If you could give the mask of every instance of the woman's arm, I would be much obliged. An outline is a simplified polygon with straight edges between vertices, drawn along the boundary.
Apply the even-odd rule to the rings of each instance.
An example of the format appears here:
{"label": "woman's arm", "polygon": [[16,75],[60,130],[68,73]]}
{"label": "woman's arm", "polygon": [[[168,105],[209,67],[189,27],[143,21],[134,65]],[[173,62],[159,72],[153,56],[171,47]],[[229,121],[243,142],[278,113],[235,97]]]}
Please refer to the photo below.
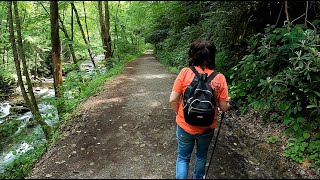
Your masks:
{"label": "woman's arm", "polygon": [[172,91],[170,97],[169,101],[174,112],[177,113],[178,111],[179,105],[181,100],[182,94],[178,93],[174,91]]}
{"label": "woman's arm", "polygon": [[228,111],[230,109],[231,105],[230,106],[229,102],[231,98],[229,97],[228,96],[228,101],[225,101],[219,102],[219,106],[221,111],[224,112]]}

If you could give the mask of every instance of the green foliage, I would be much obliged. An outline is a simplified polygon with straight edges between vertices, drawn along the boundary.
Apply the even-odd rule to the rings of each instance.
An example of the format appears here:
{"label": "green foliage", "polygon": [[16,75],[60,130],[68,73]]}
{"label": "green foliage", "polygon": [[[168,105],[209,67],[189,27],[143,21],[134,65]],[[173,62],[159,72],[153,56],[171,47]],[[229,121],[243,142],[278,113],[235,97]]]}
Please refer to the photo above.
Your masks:
{"label": "green foliage", "polygon": [[4,66],[0,66],[0,96],[3,92],[4,95],[4,93],[8,93],[12,92],[14,87],[13,87],[16,83],[16,81],[12,74],[12,73],[8,68]]}
{"label": "green foliage", "polygon": [[266,142],[274,144],[275,143],[281,141],[281,139],[280,138],[275,136],[270,136],[272,137],[268,137],[266,140]]}
{"label": "green foliage", "polygon": [[[234,96],[242,100],[242,106],[252,107],[256,109],[264,110],[266,116],[269,117],[271,112],[277,113],[274,119],[282,118],[284,123],[288,126],[286,133],[294,135],[295,141],[291,142],[286,150],[286,156],[301,162],[307,155],[316,158],[315,154],[320,153],[317,149],[311,152],[306,151],[312,143],[319,140],[314,136],[317,135],[313,132],[319,130],[320,126],[319,110],[320,100],[319,92],[320,86],[320,79],[319,75],[320,69],[320,58],[319,47],[317,46],[320,42],[319,34],[314,30],[308,29],[306,26],[289,24],[281,28],[276,28],[272,26],[267,27],[264,34],[258,34],[251,38],[249,42],[249,50],[250,54],[244,56],[237,66],[233,66],[233,72],[231,76]],[[320,159],[315,159],[316,163]]]}
{"label": "green foliage", "polygon": [[[217,70],[224,73],[227,78],[229,89],[229,94],[237,103],[241,112],[245,113],[248,108],[258,109],[264,115],[264,119],[270,121],[284,121],[288,126],[287,133],[303,142],[311,144],[317,140],[315,132],[319,131],[320,123],[320,92],[319,73],[320,69],[319,56],[319,39],[318,26],[319,20],[313,20],[311,26],[287,24],[283,27],[266,25],[270,22],[275,23],[267,16],[275,10],[271,7],[278,7],[276,3],[270,2],[211,2],[207,1],[201,2],[179,2],[173,2],[153,4],[152,8],[155,12],[152,17],[154,22],[150,27],[146,37],[147,42],[154,43],[156,55],[166,66],[180,69],[187,64],[187,53],[189,44],[195,39],[200,38],[208,39],[214,42],[218,50],[216,57]],[[292,154],[302,153],[302,157],[310,156],[314,157],[318,151],[304,153],[302,148]],[[266,141],[273,143],[278,140],[271,137]],[[293,149],[287,148],[288,154]],[[293,3],[290,7],[297,7]],[[300,12],[293,13],[300,16]],[[284,17],[278,17],[284,21]],[[314,18],[309,15],[308,19]]]}
{"label": "green foliage", "polygon": [[45,152],[46,148],[46,144],[43,144],[38,146],[33,149],[28,151],[24,154],[20,156],[7,166],[4,173],[0,173],[0,178],[3,179],[22,179],[26,177],[30,171],[32,167],[32,166],[39,157]]}
{"label": "green foliage", "polygon": [[[18,129],[21,124],[21,121],[19,120],[7,120],[0,124],[0,139],[4,140],[2,139],[9,137],[15,133]],[[2,149],[1,147],[0,149]]]}
{"label": "green foliage", "polygon": [[319,167],[320,165],[320,139],[318,138],[317,140],[309,142],[302,140],[304,138],[300,138],[300,140],[296,138],[291,138],[290,140],[289,138],[289,143],[287,145],[286,152],[285,150],[284,156],[288,157],[300,163],[302,163],[305,159],[309,159],[312,163],[312,166],[315,167]]}

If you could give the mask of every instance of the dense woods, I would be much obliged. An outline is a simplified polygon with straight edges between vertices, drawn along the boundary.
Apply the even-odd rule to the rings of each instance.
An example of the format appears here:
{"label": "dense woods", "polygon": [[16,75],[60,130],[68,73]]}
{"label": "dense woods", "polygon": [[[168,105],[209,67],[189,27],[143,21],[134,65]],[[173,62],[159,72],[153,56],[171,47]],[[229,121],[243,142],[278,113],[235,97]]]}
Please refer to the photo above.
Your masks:
{"label": "dense woods", "polygon": [[[310,163],[310,168],[320,169],[320,161],[320,46],[320,3],[316,1],[147,1],[0,1],[0,102],[10,102],[10,107],[19,106],[14,115],[6,114],[1,108],[0,117],[0,152],[14,151],[16,155],[14,160],[6,161],[3,154],[0,160],[0,178],[22,178],[26,176],[32,165],[59,137],[59,129],[62,124],[68,121],[79,104],[97,91],[108,78],[121,72],[125,63],[134,59],[147,49],[153,49],[159,60],[173,72],[177,73],[182,67],[187,66],[187,53],[190,43],[195,39],[203,38],[213,41],[218,51],[216,58],[217,70],[224,73],[228,82],[230,95],[244,115],[252,108],[261,115],[266,122],[274,122],[286,125],[287,142],[283,156],[298,163]],[[33,93],[39,85],[49,81],[49,85],[54,91],[54,95],[41,98]],[[16,150],[18,144],[29,143],[33,148],[19,154]],[[23,121],[19,120],[17,113],[31,111],[33,116]],[[40,109],[40,103],[52,105],[58,111]],[[278,141],[278,137],[271,135],[267,142],[274,143]],[[30,135],[40,125],[40,132]],[[58,120],[53,122],[55,114],[58,114]]]}

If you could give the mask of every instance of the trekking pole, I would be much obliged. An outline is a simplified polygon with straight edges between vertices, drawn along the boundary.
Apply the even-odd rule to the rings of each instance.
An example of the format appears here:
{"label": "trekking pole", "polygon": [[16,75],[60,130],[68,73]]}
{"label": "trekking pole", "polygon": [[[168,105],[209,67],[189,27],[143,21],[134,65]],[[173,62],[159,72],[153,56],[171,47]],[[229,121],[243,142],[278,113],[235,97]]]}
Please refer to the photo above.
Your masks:
{"label": "trekking pole", "polygon": [[204,180],[208,174],[209,169],[212,159],[215,148],[217,143],[220,130],[222,123],[223,118],[224,118],[225,113],[224,111],[221,115],[221,119],[220,126],[218,128],[217,136],[215,141],[211,155],[211,157],[208,165],[207,170],[204,176],[203,177]]}

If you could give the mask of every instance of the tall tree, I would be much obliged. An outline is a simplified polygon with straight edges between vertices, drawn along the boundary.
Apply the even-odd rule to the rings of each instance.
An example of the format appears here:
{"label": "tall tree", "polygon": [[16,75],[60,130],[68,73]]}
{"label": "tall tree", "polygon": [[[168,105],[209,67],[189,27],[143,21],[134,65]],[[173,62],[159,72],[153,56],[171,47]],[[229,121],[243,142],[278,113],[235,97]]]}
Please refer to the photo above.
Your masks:
{"label": "tall tree", "polygon": [[74,14],[72,6],[71,9],[71,23],[70,21],[71,27],[71,39],[73,43],[74,37],[74,19],[73,21],[74,17]]}
{"label": "tall tree", "polygon": [[[3,63],[3,66],[5,66],[6,61],[8,65],[8,58],[5,59],[6,56],[7,58],[6,52],[7,54],[7,48],[6,50],[7,46],[5,46],[7,45],[3,46],[3,55],[2,59]],[[8,17],[10,16],[7,16],[7,20],[4,31],[4,35],[7,36],[6,33],[7,35],[8,24],[8,20],[9,22]],[[3,42],[1,43],[5,44],[5,42]]]}
{"label": "tall tree", "polygon": [[114,51],[116,48],[116,40],[118,43],[118,29],[117,31],[118,23],[118,19],[119,21],[118,16],[118,12],[120,4],[120,0],[118,3],[118,4],[115,16],[115,21],[114,19],[115,23],[114,27],[115,25],[115,31],[114,29],[116,38],[114,38]]}
{"label": "tall tree", "polygon": [[110,28],[110,19],[108,1],[104,1],[105,5],[105,18],[106,34],[107,40],[106,44],[107,48],[107,52],[106,56],[107,58],[112,57],[112,50],[111,43]]}
{"label": "tall tree", "polygon": [[108,2],[106,0],[105,3],[105,10],[103,14],[103,8],[102,1],[98,1],[98,6],[99,18],[101,33],[101,38],[104,51],[104,52],[106,63],[108,67],[112,67],[112,64],[108,58],[112,57],[112,51],[111,42],[110,31],[109,12]]}
{"label": "tall tree", "polygon": [[87,39],[89,44],[90,42],[90,38],[88,28],[87,22],[87,18],[85,6],[85,2],[83,0],[83,4],[84,14],[85,24],[87,35]]}
{"label": "tall tree", "polygon": [[54,76],[54,83],[55,95],[56,97],[60,97],[62,95],[59,89],[59,86],[63,84],[62,77],[62,72],[61,51],[60,43],[59,30],[59,24],[58,20],[59,16],[58,11],[58,2],[56,1],[50,1],[50,13],[51,31],[51,35],[52,55],[53,68]]}
{"label": "tall tree", "polygon": [[[68,44],[70,52],[72,59],[73,62],[76,63],[77,63],[77,61],[75,53],[73,46],[73,32],[72,33],[72,37],[70,38],[67,31],[65,26],[64,23],[64,22],[60,16],[61,15],[58,15],[58,19],[59,19],[61,25],[59,25],[59,27],[63,32],[65,36],[65,38],[69,41]],[[50,16],[50,14],[42,3],[40,1],[40,5],[42,6],[49,16]],[[71,30],[73,31],[73,29]]]}
{"label": "tall tree", "polygon": [[11,44],[14,61],[17,75],[18,80],[18,84],[20,87],[22,94],[23,97],[26,103],[28,108],[33,112],[34,109],[33,108],[30,100],[25,89],[24,84],[22,79],[21,68],[17,50],[16,42],[14,33],[13,24],[12,5],[12,1],[8,1],[8,14],[9,32],[9,36]]}
{"label": "tall tree", "polygon": [[105,59],[107,59],[107,50],[108,52],[107,45],[106,27],[105,25],[103,12],[102,7],[102,1],[98,1],[98,6],[99,18],[101,33],[101,38],[104,51]]}
{"label": "tall tree", "polygon": [[94,60],[92,56],[92,52],[91,51],[90,46],[84,33],[83,27],[82,27],[80,19],[76,8],[73,2],[69,2],[71,3],[71,6],[75,14],[77,21],[78,24],[82,35],[83,39],[85,43],[88,47],[87,49],[91,60],[94,66],[96,66]]}
{"label": "tall tree", "polygon": [[62,30],[64,34],[66,39],[68,40],[68,44],[73,63],[77,63],[77,61],[75,53],[73,46],[72,40],[69,36],[66,28],[63,21],[60,16],[59,14],[58,18],[60,22],[61,26],[59,26],[61,30]]}
{"label": "tall tree", "polygon": [[[34,96],[30,78],[27,69],[25,57],[22,43],[21,32],[20,20],[18,12],[18,6],[16,1],[14,1],[14,7],[15,18],[17,30],[18,43],[18,47],[17,49],[13,26],[12,4],[12,1],[8,1],[8,17],[9,25],[10,39],[16,70],[18,79],[18,83],[20,87],[23,97],[28,107],[37,121],[41,126],[44,132],[46,139],[50,139],[51,129],[48,125],[41,117],[36,101]],[[28,88],[29,93],[31,97],[31,102],[30,100],[25,89],[24,84],[22,78],[20,62],[20,59],[23,64],[23,70],[26,77]]]}

